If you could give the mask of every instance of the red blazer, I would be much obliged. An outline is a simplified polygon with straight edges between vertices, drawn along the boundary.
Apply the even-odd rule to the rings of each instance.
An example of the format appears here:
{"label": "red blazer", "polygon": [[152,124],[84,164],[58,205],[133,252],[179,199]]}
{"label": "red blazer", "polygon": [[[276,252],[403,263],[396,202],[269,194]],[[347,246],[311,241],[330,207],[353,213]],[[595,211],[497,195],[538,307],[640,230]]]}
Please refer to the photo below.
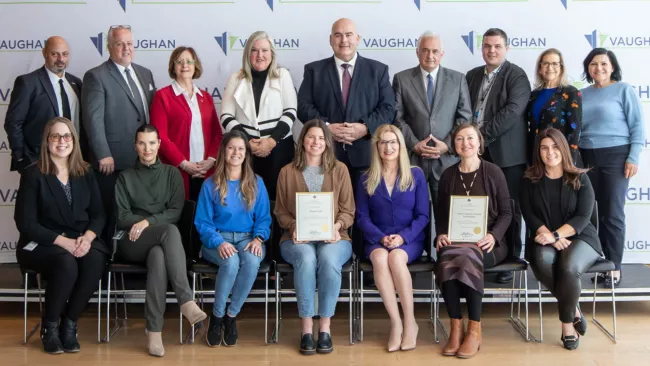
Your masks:
{"label": "red blazer", "polygon": [[[192,117],[190,108],[183,94],[176,96],[171,85],[157,91],[154,96],[150,110],[150,122],[158,129],[161,141],[160,156],[162,162],[178,167],[182,161],[190,159],[190,130]],[[206,91],[201,91],[201,95],[197,95],[202,119],[205,153],[204,159],[211,157],[216,159],[222,138],[222,132],[212,98]],[[179,168],[183,177],[185,188],[185,197],[189,198],[189,176],[186,172]],[[210,170],[205,177],[210,176],[214,171]]]}

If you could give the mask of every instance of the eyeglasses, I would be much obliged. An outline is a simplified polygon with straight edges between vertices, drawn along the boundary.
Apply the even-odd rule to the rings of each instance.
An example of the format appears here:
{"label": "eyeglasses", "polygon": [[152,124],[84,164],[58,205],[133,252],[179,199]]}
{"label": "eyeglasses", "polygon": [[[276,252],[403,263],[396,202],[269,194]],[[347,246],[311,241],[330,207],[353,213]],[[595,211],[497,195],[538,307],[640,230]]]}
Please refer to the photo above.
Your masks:
{"label": "eyeglasses", "polygon": [[183,65],[185,64],[190,65],[194,65],[196,61],[194,60],[177,60],[173,62],[177,65]]}
{"label": "eyeglasses", "polygon": [[65,142],[69,142],[71,141],[73,137],[72,134],[68,133],[63,134],[63,135],[56,133],[52,134],[51,133],[48,137],[50,142],[59,142],[62,138]]}
{"label": "eyeglasses", "polygon": [[391,145],[389,146],[394,147],[399,146],[399,141],[395,139],[391,140],[381,140],[376,143],[381,147],[385,147]]}
{"label": "eyeglasses", "polygon": [[547,68],[551,66],[554,68],[557,68],[561,66],[562,64],[559,62],[542,62],[540,67]]}
{"label": "eyeglasses", "polygon": [[124,29],[131,30],[131,26],[129,25],[111,25],[109,29],[111,30],[116,29]]}

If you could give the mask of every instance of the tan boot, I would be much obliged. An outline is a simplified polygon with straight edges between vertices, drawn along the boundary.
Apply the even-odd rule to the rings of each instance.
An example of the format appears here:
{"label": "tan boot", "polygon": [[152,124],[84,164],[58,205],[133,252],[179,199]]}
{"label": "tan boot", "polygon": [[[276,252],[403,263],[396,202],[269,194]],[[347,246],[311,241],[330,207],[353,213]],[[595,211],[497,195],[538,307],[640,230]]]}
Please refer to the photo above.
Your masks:
{"label": "tan boot", "polygon": [[482,342],[481,322],[469,320],[468,324],[468,328],[463,342],[461,346],[456,354],[457,357],[462,358],[470,358],[474,356],[479,350]]}
{"label": "tan boot", "polygon": [[442,354],[445,356],[455,356],[457,353],[460,347],[464,337],[464,328],[463,319],[451,319],[450,332],[449,337],[447,343],[443,349]]}
{"label": "tan boot", "polygon": [[153,356],[160,357],[164,356],[165,350],[162,341],[162,332],[151,332],[145,329],[145,332],[148,338],[148,350],[149,354]]}
{"label": "tan boot", "polygon": [[191,325],[195,325],[195,324],[204,320],[207,318],[207,314],[201,310],[199,306],[193,301],[188,301],[180,306],[180,311],[184,315]]}

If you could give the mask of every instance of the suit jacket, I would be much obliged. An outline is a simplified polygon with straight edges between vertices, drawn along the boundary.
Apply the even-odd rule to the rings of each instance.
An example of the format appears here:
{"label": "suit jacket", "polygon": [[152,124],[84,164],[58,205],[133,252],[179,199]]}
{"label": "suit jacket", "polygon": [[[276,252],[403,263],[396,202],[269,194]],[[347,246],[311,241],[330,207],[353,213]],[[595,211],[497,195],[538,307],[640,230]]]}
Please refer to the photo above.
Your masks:
{"label": "suit jacket", "polygon": [[[162,162],[178,167],[184,159],[190,161],[190,131],[192,120],[192,113],[184,94],[176,95],[171,85],[157,91],[154,96],[150,112],[151,123],[158,129],[161,141],[159,156]],[[222,139],[222,133],[212,97],[203,90],[197,98],[201,116],[204,144],[204,159],[211,157],[216,159]],[[184,171],[180,169],[184,182],[186,199],[189,199],[189,175]],[[214,170],[210,170],[205,176],[210,176]]]}
{"label": "suit jacket", "polygon": [[427,138],[430,134],[442,141],[451,149],[451,133],[456,125],[471,120],[471,105],[467,83],[463,74],[459,72],[439,66],[435,88],[433,108],[429,107],[420,65],[400,72],[393,77],[393,87],[396,97],[396,111],[395,124],[401,129],[413,164],[421,167],[428,179],[432,178],[438,180],[447,167],[457,162],[458,158],[449,151],[438,159],[423,159],[412,150],[418,142]]}
{"label": "suit jacket", "polygon": [[[60,115],[55,92],[45,66],[27,74],[18,76],[15,80],[5,120],[5,128],[11,150],[12,150],[10,171],[22,170],[39,159],[43,130],[48,121]],[[82,83],[80,79],[66,71],[65,77],[75,92],[80,103]],[[81,125],[80,121],[76,121],[77,132],[82,136],[80,129]],[[82,152],[85,153],[85,138],[82,137]],[[79,116],[82,118],[82,111]]]}
{"label": "suit jacket", "polygon": [[[591,222],[591,218],[595,199],[595,195],[589,177],[585,174],[580,174],[581,187],[577,192],[569,185],[563,184],[560,196],[560,202],[561,212],[551,212],[549,206],[545,176],[539,182],[534,182],[527,178],[522,178],[522,186],[520,190],[520,202],[522,213],[528,229],[531,233],[531,237],[541,226],[545,226],[552,231],[557,229],[550,226],[552,215],[561,215],[562,221],[575,229],[576,234],[568,240],[580,239],[592,246],[596,251],[602,255],[602,250],[597,231]],[[537,245],[535,242],[529,245]]]}
{"label": "suit jacket", "polygon": [[582,123],[582,101],[581,92],[571,85],[559,86],[542,108],[539,118],[539,123],[536,122],[533,115],[533,105],[542,88],[538,88],[532,91],[526,110],[528,150],[528,161],[531,165],[534,147],[535,138],[539,131],[549,128],[555,128],[562,131],[568,142],[574,163],[582,166],[578,147]]}
{"label": "suit jacket", "polygon": [[368,128],[370,134],[357,140],[352,145],[348,145],[343,149],[343,143],[336,143],[336,156],[341,161],[346,154],[352,167],[368,167],[370,162],[370,137],[381,124],[392,123],[394,119],[395,96],[391,87],[388,72],[388,66],[377,61],[362,57],[358,54],[353,74],[347,104],[343,107],[340,81],[334,58],[332,57],[313,62],[305,66],[303,80],[298,92],[298,117],[301,121],[306,122],[312,119],[322,119],[330,123],[355,122],[364,123]]}
{"label": "suit jacket", "polygon": [[[115,170],[123,170],[132,166],[137,155],[133,146],[136,130],[147,121],[141,119],[129,87],[114,62],[110,59],[85,73],[82,97],[83,122],[90,142],[91,158],[90,160],[96,168],[98,160],[108,157],[113,157],[115,164]],[[156,89],[151,71],[139,65],[132,63],[132,67],[142,87],[146,97],[145,108],[149,109]]]}
{"label": "suit jacket", "polygon": [[[505,61],[502,65],[491,88],[484,113],[484,123],[481,129],[485,140],[486,147],[494,163],[503,168],[526,163],[527,152],[525,111],[531,91],[530,83],[525,72],[515,64]],[[475,113],[484,74],[485,66],[480,66],[469,71],[466,75],[473,109]]]}
{"label": "suit jacket", "polygon": [[92,247],[108,254],[108,249],[99,237],[104,227],[106,220],[98,185],[91,169],[82,177],[70,177],[72,200],[72,205],[68,204],[65,192],[56,175],[45,175],[40,172],[39,167],[35,164],[26,169],[21,177],[14,215],[17,228],[20,233],[18,244],[18,251],[32,240],[40,245],[55,245],[54,242],[59,235],[74,239],[84,234],[87,229],[98,235],[92,243]]}

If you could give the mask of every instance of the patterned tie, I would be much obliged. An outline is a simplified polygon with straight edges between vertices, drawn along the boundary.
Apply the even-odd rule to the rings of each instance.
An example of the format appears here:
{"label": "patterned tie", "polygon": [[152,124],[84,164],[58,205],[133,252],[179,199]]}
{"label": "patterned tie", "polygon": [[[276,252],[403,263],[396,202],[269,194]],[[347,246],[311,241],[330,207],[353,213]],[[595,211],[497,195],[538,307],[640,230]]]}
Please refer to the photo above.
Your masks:
{"label": "patterned tie", "polygon": [[138,111],[141,116],[143,123],[147,123],[147,116],[145,110],[144,104],[140,93],[138,88],[134,80],[131,75],[130,70],[126,67],[125,71],[128,82]]}
{"label": "patterned tie", "polygon": [[71,111],[68,96],[65,90],[64,85],[63,79],[59,79],[60,90],[62,105],[62,116],[70,120],[71,120]]}
{"label": "patterned tie", "polygon": [[427,88],[427,98],[429,103],[429,107],[432,108],[433,107],[434,97],[434,86],[433,79],[430,73],[427,76],[428,81]]}
{"label": "patterned tie", "polygon": [[349,67],[352,65],[346,63],[341,65],[344,69],[342,77],[342,91],[343,103],[344,107],[346,106],[348,98],[350,86],[351,84],[351,75],[349,71]]}

